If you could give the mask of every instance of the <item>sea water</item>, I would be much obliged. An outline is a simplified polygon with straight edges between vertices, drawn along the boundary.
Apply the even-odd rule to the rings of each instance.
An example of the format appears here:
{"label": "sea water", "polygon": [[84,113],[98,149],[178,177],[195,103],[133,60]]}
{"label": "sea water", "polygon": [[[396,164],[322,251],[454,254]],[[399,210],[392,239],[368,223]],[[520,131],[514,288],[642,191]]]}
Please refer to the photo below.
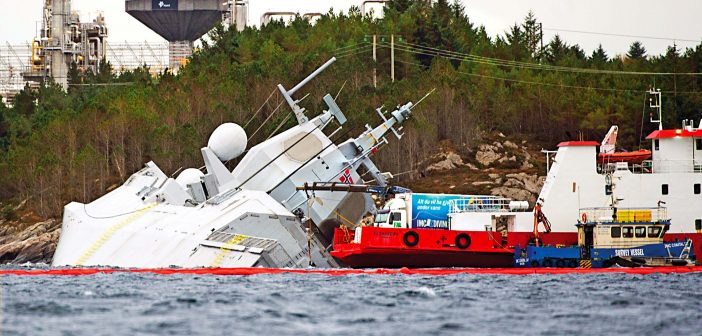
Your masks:
{"label": "sea water", "polygon": [[115,273],[84,276],[0,276],[0,335],[9,335],[345,335],[702,335],[702,273],[636,275],[624,274],[497,275],[463,274],[444,276],[409,275],[360,275],[332,276],[320,274],[267,274],[248,276],[186,275],[164,275],[141,273]]}

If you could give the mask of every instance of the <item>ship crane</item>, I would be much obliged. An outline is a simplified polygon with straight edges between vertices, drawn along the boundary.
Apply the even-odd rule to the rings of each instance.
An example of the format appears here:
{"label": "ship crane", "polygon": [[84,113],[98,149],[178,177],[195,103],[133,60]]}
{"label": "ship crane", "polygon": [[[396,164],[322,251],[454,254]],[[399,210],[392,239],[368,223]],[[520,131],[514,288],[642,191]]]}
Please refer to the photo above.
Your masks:
{"label": "ship crane", "polygon": [[539,235],[539,231],[538,229],[539,223],[542,223],[545,229],[544,233],[548,233],[551,232],[551,224],[550,222],[541,209],[541,203],[540,201],[535,204],[534,210],[534,227],[533,225],[534,243],[536,247],[540,246],[541,242]]}

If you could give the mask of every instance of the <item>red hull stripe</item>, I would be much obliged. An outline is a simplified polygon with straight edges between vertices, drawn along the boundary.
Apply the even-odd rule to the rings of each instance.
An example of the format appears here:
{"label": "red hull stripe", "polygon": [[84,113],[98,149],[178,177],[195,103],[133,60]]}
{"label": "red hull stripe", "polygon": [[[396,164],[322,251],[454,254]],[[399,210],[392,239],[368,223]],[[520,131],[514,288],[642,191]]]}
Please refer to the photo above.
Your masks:
{"label": "red hull stripe", "polygon": [[640,274],[667,273],[685,273],[702,272],[702,266],[689,267],[685,266],[678,267],[628,268],[587,269],[571,268],[461,268],[415,269],[402,268],[398,269],[291,269],[265,268],[202,268],[180,269],[126,269],[104,268],[81,268],[37,270],[0,270],[0,275],[41,276],[79,276],[110,273],[146,273],[166,275],[183,274],[224,275],[236,275],[240,276],[264,274],[279,274],[283,273],[302,274],[320,274],[334,276],[340,276],[357,274],[374,275],[397,274],[420,275],[433,275],[437,276],[461,274],[499,274],[518,275],[541,274],[564,274],[577,273],[581,274],[598,273],[617,273]]}

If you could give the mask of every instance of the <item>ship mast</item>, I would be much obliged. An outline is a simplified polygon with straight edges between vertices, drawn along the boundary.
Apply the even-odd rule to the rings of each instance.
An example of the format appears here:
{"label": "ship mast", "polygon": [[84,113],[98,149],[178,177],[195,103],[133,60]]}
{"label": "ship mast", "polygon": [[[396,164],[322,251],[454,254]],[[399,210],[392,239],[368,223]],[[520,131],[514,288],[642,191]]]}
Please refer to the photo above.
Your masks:
{"label": "ship mast", "polygon": [[[662,104],[661,89],[650,88],[648,93],[652,97],[649,97],[649,105],[651,109],[650,116],[650,123],[658,123],[659,130],[663,130],[662,119]],[[654,119],[654,111],[652,110],[657,110],[658,114],[657,119]]]}

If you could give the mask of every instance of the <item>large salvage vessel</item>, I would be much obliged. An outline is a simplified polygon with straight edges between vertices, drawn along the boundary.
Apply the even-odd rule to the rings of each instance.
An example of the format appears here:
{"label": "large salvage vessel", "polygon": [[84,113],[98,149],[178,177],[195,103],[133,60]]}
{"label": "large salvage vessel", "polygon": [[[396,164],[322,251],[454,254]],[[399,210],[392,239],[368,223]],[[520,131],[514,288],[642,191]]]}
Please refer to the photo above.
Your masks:
{"label": "large salvage vessel", "polygon": [[[335,60],[331,59],[292,89],[277,87],[292,109],[298,121],[297,125],[248,149],[238,165],[230,172],[223,163],[239,156],[246,151],[247,137],[243,129],[234,123],[221,124],[212,134],[206,147],[201,149],[206,172],[192,168],[184,170],[177,178],[170,178],[153,161],[131,176],[123,185],[88,204],[73,202],[65,206],[61,237],[51,265],[138,267],[142,268],[177,267],[246,267],[257,266],[274,267],[337,266],[336,262],[325,249],[331,240],[336,216],[358,221],[368,213],[374,213],[375,205],[370,195],[344,192],[319,192],[315,203],[295,187],[305,182],[360,181],[359,170],[370,175],[381,187],[386,184],[385,177],[368,157],[387,141],[385,135],[389,130],[400,136],[395,127],[410,116],[413,104],[409,102],[386,115],[379,110],[383,123],[339,144],[331,140],[347,119],[329,94],[322,98],[329,109],[309,120],[292,95]],[[322,131],[334,121],[340,126],[328,135]]]}
{"label": "large salvage vessel", "polygon": [[[641,150],[634,152],[614,152],[617,127],[612,128],[602,144],[594,141],[573,141],[561,142],[550,166],[536,205],[531,212],[521,203],[493,196],[458,195],[447,201],[448,209],[443,216],[446,227],[427,228],[419,226],[411,220],[402,220],[412,214],[411,195],[396,195],[398,206],[390,204],[388,216],[404,223],[395,228],[360,227],[350,232],[338,231],[332,254],[353,267],[390,266],[403,267],[423,251],[428,255],[435,255],[439,252],[450,254],[458,250],[464,250],[451,258],[460,260],[461,265],[468,264],[478,267],[498,267],[505,264],[501,261],[486,263],[485,256],[498,257],[518,246],[536,245],[567,246],[578,245],[578,236],[574,221],[580,220],[580,209],[616,205],[622,208],[657,208],[665,204],[670,221],[665,237],[667,242],[691,240],[696,256],[702,255],[702,129],[702,120],[697,128],[692,121],[683,121],[682,128],[665,130],[660,122],[661,92],[652,90],[652,109],[656,112],[659,129],[648,135],[652,150]],[[637,218],[622,215],[614,220],[618,225],[635,222]],[[443,262],[427,260],[423,267],[443,266]],[[458,235],[466,235],[470,244],[459,244]],[[542,222],[547,228],[546,233],[539,233],[538,227]],[[406,242],[403,237],[417,237]],[[395,265],[388,265],[388,260],[396,261]],[[639,215],[645,216],[646,210],[640,210]],[[394,230],[392,235],[383,231]]]}

